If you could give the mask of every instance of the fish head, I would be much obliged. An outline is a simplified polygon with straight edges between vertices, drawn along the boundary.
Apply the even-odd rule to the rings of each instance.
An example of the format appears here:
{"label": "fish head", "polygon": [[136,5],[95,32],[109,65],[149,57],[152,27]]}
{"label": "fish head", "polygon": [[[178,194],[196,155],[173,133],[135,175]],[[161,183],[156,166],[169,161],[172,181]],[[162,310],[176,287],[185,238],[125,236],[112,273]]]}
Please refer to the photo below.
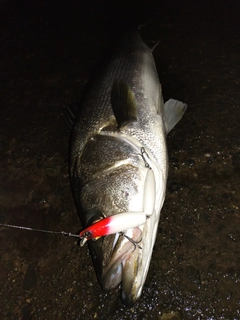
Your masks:
{"label": "fish head", "polygon": [[[84,157],[88,157],[88,166],[85,176],[89,175],[84,185],[81,189],[81,217],[85,227],[89,226],[103,218],[110,217],[114,215],[129,212],[139,212],[143,211],[144,203],[143,203],[146,179],[149,169],[146,167],[139,149],[134,148],[122,140],[117,140],[118,152],[113,161],[109,155],[104,156],[106,148],[106,145],[99,154],[96,168],[90,173],[89,170],[89,163],[95,164],[89,160],[93,151],[96,158],[96,149],[91,144],[97,144],[99,151],[101,148],[101,143],[105,144],[106,137],[94,137],[95,142],[92,140],[82,156],[82,165],[85,161]],[[122,233],[111,234],[106,236],[90,240],[88,242],[92,258],[98,279],[101,286],[104,290],[110,290],[122,283],[122,300],[125,305],[132,306],[140,296],[147,276],[148,271],[157,230],[160,210],[155,210],[155,206],[152,216],[147,217],[144,224],[121,230]],[[108,137],[108,149],[114,157],[114,151],[110,147],[115,138]],[[84,173],[84,166],[82,172]]]}

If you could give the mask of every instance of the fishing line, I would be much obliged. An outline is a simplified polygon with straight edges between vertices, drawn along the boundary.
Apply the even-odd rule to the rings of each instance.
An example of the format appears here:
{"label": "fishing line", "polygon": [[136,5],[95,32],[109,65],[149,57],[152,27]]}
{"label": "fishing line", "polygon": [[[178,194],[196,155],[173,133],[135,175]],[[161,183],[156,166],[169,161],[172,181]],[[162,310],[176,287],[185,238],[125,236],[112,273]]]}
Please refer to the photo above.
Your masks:
{"label": "fishing line", "polygon": [[[6,224],[0,223],[0,226],[12,228],[25,230],[30,231],[34,231],[52,234],[65,235],[63,236],[74,237],[78,237],[76,238],[80,239],[80,246],[83,246],[87,241],[88,240],[86,236],[82,237],[78,235],[70,233],[63,231],[53,231],[49,230],[37,229],[29,227],[25,227],[16,225]],[[129,240],[134,246],[135,247],[134,250],[134,252],[137,246],[140,250],[141,249],[143,248],[137,243],[141,242],[141,240],[138,242],[135,241],[123,233],[121,231],[119,234]]]}
{"label": "fishing line", "polygon": [[54,234],[60,234],[66,236],[72,237],[76,237],[79,238],[79,235],[74,234],[62,231],[54,231],[38,229],[27,227],[19,226],[15,225],[7,224],[0,223],[0,226],[13,228],[26,230],[30,231],[34,231],[47,233]]}

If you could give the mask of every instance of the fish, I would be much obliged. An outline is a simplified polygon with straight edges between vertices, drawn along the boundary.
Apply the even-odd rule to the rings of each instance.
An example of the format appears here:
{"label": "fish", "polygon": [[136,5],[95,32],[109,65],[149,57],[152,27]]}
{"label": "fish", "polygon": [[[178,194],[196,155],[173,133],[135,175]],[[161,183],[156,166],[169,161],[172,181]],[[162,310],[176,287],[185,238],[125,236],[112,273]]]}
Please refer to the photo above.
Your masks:
{"label": "fish", "polygon": [[160,213],[165,199],[168,169],[168,159],[166,138],[168,134],[182,117],[187,107],[185,103],[174,99],[170,99],[164,103],[161,86],[153,56],[153,50],[142,40],[138,26],[133,26],[123,30],[114,43],[112,50],[100,63],[87,84],[74,121],[71,135],[69,165],[71,187],[77,209],[83,229],[80,235],[82,245],[87,242],[100,286],[105,290],[110,290],[121,285],[121,300],[127,307],[132,307],[141,296],[148,272],[159,223]]}

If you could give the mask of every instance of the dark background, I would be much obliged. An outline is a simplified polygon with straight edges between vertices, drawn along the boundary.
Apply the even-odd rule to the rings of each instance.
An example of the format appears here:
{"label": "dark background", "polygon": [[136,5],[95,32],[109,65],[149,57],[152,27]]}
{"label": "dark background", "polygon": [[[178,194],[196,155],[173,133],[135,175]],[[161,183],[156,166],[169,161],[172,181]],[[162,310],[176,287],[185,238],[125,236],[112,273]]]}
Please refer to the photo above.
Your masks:
{"label": "dark background", "polygon": [[62,107],[80,99],[85,85],[94,67],[107,50],[117,30],[132,22],[147,22],[142,31],[143,38],[160,42],[154,53],[165,99],[174,98],[188,103],[187,113],[168,137],[170,165],[167,195],[160,221],[158,234],[146,283],[141,297],[133,309],[129,309],[121,304],[119,289],[106,293],[102,291],[98,284],[87,247],[79,248],[74,238],[29,231],[0,227],[0,319],[118,319],[201,320],[240,319],[240,216],[239,209],[240,191],[240,141],[239,137],[240,101],[239,79],[240,63],[239,1],[157,1],[19,1],[0,1],[0,129],[1,147],[0,170],[0,223],[4,223],[58,231],[77,232],[81,227],[72,198],[68,176],[68,149],[70,133],[62,118]]}

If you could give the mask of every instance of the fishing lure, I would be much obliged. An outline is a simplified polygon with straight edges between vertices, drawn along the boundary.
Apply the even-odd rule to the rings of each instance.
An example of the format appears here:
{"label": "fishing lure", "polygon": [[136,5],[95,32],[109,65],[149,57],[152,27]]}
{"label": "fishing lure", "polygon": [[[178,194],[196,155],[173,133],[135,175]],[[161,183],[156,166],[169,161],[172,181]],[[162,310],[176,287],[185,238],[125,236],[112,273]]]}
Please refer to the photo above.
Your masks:
{"label": "fishing lure", "polygon": [[[143,214],[143,212],[130,212],[118,214],[102,219],[81,231],[79,235],[81,240],[80,245],[83,246],[86,242],[91,239],[97,239],[100,237],[122,232],[122,231],[139,226],[145,223],[146,219],[146,215]],[[130,239],[129,237],[126,238]]]}

